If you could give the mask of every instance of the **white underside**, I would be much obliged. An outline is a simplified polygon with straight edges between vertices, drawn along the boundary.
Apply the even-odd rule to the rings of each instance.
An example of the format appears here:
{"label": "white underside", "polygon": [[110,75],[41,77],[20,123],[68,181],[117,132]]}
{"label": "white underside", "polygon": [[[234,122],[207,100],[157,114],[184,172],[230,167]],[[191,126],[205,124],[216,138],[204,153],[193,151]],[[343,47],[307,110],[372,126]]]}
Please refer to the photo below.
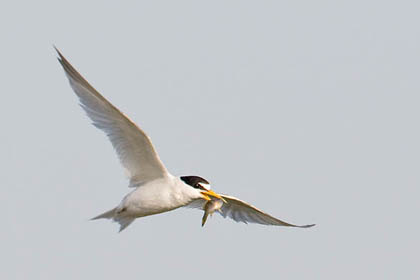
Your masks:
{"label": "white underside", "polygon": [[124,197],[124,198],[117,208],[117,211],[132,217],[142,217],[172,210],[186,205],[195,199],[200,198],[199,193],[189,186],[186,186],[182,181],[175,177],[171,176],[160,179],[154,180],[138,187],[133,191]]}
{"label": "white underside", "polygon": [[109,218],[121,224],[121,231],[137,218],[161,213],[173,210],[177,208],[185,206],[197,199],[202,200],[202,196],[199,191],[185,184],[179,178],[169,175],[143,184],[125,196],[119,205],[113,209],[94,218],[94,219],[103,218]]}

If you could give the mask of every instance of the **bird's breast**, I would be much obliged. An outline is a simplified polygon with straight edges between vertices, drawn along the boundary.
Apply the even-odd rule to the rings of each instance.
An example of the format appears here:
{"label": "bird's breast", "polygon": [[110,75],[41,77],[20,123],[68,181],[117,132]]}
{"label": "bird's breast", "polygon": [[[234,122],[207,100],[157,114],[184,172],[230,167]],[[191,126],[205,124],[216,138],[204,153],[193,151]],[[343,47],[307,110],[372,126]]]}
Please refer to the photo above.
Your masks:
{"label": "bird's breast", "polygon": [[190,202],[190,199],[183,194],[182,191],[169,181],[170,182],[162,180],[157,182],[152,182],[137,188],[125,197],[122,203],[124,208],[134,216],[138,217],[156,214],[172,210],[180,207]]}

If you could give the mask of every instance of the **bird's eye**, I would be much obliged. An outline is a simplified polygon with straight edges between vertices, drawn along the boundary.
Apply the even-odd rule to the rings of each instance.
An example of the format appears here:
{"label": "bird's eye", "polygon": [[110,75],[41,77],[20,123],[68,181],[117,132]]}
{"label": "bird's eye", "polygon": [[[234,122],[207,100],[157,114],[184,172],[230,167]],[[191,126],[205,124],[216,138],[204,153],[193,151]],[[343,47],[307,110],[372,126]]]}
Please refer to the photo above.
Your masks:
{"label": "bird's eye", "polygon": [[194,185],[194,188],[201,189],[202,189],[202,186],[198,183]]}

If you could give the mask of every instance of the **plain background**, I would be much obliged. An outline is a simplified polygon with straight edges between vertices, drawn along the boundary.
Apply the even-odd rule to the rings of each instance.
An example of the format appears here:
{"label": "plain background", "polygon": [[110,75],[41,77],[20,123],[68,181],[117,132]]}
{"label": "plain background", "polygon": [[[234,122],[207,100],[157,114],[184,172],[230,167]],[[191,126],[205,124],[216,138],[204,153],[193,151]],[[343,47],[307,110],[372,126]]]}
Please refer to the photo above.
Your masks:
{"label": "plain background", "polygon": [[[0,8],[1,165],[1,279],[253,279],[419,279],[419,182],[420,153],[419,110],[420,21],[418,1],[65,1],[35,1],[3,1]],[[90,222],[90,218],[117,205],[130,190],[114,151],[103,133],[92,126],[80,108],[56,59],[53,43],[100,92],[141,126],[151,137],[164,163],[174,175],[201,175],[211,182],[214,190],[239,197],[288,222],[300,224],[318,223],[313,229],[298,229],[239,224],[216,215],[201,229],[201,212],[187,209],[140,219],[119,235],[117,225],[105,220]]]}

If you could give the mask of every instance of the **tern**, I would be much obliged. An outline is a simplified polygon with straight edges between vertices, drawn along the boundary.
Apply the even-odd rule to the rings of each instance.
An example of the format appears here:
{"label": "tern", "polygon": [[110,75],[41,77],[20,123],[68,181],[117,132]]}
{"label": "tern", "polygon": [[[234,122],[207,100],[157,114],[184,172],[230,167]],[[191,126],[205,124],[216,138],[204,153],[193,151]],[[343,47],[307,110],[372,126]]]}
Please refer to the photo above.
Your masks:
{"label": "tern", "polygon": [[98,219],[105,218],[120,223],[120,232],[130,225],[137,218],[162,213],[182,207],[188,207],[197,208],[205,211],[202,221],[203,227],[208,215],[216,211],[224,217],[228,217],[238,222],[280,226],[307,228],[314,226],[314,224],[299,226],[282,221],[237,198],[212,191],[209,182],[200,176],[183,176],[179,177],[171,175],[161,161],[149,137],[131,120],[90,85],[68,61],[56,47],[58,55],[58,60],[63,68],[68,79],[71,87],[78,97],[82,107],[95,126],[103,131],[108,137],[129,177],[129,187],[135,189],[124,197],[118,206],[92,219]]}

